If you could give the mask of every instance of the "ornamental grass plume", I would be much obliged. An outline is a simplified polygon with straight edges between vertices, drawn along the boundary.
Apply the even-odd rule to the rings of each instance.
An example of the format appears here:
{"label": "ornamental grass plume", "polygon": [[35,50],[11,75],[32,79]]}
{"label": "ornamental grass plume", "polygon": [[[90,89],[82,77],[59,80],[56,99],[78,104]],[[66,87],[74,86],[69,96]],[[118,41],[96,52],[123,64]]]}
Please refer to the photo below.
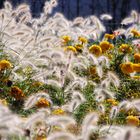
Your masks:
{"label": "ornamental grass plume", "polygon": [[57,132],[52,134],[46,139],[49,140],[76,140],[76,138],[73,134],[66,132]]}
{"label": "ornamental grass plume", "polygon": [[121,140],[125,140],[138,139],[139,138],[139,134],[140,134],[138,129],[134,127],[127,126],[125,127],[114,127],[114,128],[111,133],[111,135],[109,135],[104,139],[107,140],[119,140],[121,137]]}
{"label": "ornamental grass plume", "polygon": [[118,76],[114,73],[110,71],[107,73],[107,77],[109,80],[115,87],[119,87],[120,85],[120,80]]}
{"label": "ornamental grass plume", "polygon": [[[98,109],[101,114],[105,114],[105,112],[106,110],[104,105],[100,104],[99,106],[98,104]],[[103,100],[102,99],[102,101],[103,101]]]}
{"label": "ornamental grass plume", "polygon": [[46,121],[45,119],[47,125],[52,126],[56,126],[60,127],[62,131],[65,131],[68,126],[71,125],[75,125],[76,123],[75,119],[71,116],[65,115],[52,115],[48,117],[47,117]]}
{"label": "ornamental grass plume", "polygon": [[110,115],[110,119],[115,119],[117,117],[118,111],[119,113],[118,107],[115,106],[111,108]]}
{"label": "ornamental grass plume", "polygon": [[[95,87],[94,94],[95,94],[95,98],[96,96],[101,96],[102,95],[104,96],[104,99],[111,98],[111,99],[114,98],[115,95],[114,92],[111,91],[108,88],[100,87],[97,86],[97,88]],[[98,99],[98,98],[97,98]],[[97,101],[98,101],[98,100]]]}
{"label": "ornamental grass plume", "polygon": [[121,103],[120,101],[118,108],[119,106],[119,110],[123,109],[127,111],[131,109],[136,109],[139,113],[140,109],[140,100],[139,99],[135,99],[131,101],[125,100],[124,99]]}
{"label": "ornamental grass plume", "polygon": [[39,93],[29,96],[28,99],[27,98],[24,105],[24,109],[27,110],[35,106],[38,107],[50,107],[52,104],[52,102],[48,94],[43,92],[39,92]]}
{"label": "ornamental grass plume", "polygon": [[[133,24],[131,23],[139,22],[139,14],[134,10],[132,10],[131,15],[127,17],[122,20],[121,24],[124,25]],[[132,28],[133,29],[134,29],[133,25]]]}
{"label": "ornamental grass plume", "polygon": [[[12,136],[14,135],[20,137],[24,135],[24,132],[21,125],[22,123],[22,121],[20,117],[12,113],[7,106],[0,104],[0,129],[1,127],[0,131],[0,135],[2,139],[6,139],[9,137],[7,136]],[[3,117],[4,116],[6,117]]]}
{"label": "ornamental grass plume", "polygon": [[47,110],[43,110],[41,109],[39,110],[38,111],[38,112],[33,113],[30,115],[28,117],[25,121],[24,126],[25,129],[31,129],[29,130],[34,131],[34,128],[38,122],[41,122],[45,120],[46,116],[50,114],[51,113]]}
{"label": "ornamental grass plume", "polygon": [[98,120],[99,118],[97,113],[93,112],[88,114],[87,114],[84,119],[82,125],[82,137],[86,139],[89,138],[89,133],[88,132],[92,126],[94,129],[95,129],[97,125]]}
{"label": "ornamental grass plume", "polygon": [[77,91],[73,91],[75,90],[71,88],[71,90],[73,90],[71,97],[71,101],[70,101],[62,107],[64,108],[62,109],[67,110],[67,112],[71,113],[75,110],[82,104],[85,102],[86,102],[86,100],[83,94]]}
{"label": "ornamental grass plume", "polygon": [[6,1],[4,4],[5,10],[6,8],[9,12],[10,11],[12,10],[12,6],[10,2]]}
{"label": "ornamental grass plume", "polygon": [[102,14],[100,17],[101,20],[111,20],[112,18],[112,16],[108,14]]}
{"label": "ornamental grass plume", "polygon": [[[57,0],[52,0],[46,3],[44,9],[44,13],[42,13],[40,18],[35,19],[31,17],[29,6],[25,4],[13,9],[9,3],[5,3],[5,9],[0,10],[0,24],[2,28],[1,36],[3,52],[0,55],[0,62],[5,61],[12,60],[10,64],[0,65],[0,88],[1,92],[0,103],[2,106],[7,101],[11,108],[15,107],[21,100],[25,99],[24,109],[23,111],[22,106],[14,108],[19,114],[27,118],[22,120],[4,108],[0,109],[1,123],[0,135],[5,134],[2,138],[9,139],[13,137],[7,137],[27,129],[29,134],[27,139],[36,140],[60,139],[67,140],[71,139],[82,140],[87,140],[96,139],[104,140],[108,139],[112,140],[121,139],[128,140],[128,138],[135,138],[132,134],[136,135],[134,132],[126,130],[122,125],[132,122],[137,127],[140,107],[139,97],[139,83],[138,79],[131,79],[135,76],[139,76],[139,49],[135,46],[131,45],[136,38],[138,43],[139,32],[130,31],[134,29],[138,29],[137,23],[139,22],[139,14],[133,11],[130,16],[124,21],[134,24],[127,29],[118,29],[115,33],[111,34],[106,33],[102,39],[105,29],[99,19],[95,16],[90,16],[86,18],[79,17],[69,22],[62,14],[57,13],[53,16],[49,15],[57,4]],[[100,16],[102,20],[109,20],[113,18],[106,14]],[[13,83],[4,82],[3,79],[11,79]],[[110,53],[113,57],[109,59]],[[65,54],[62,47],[65,48]],[[12,64],[15,65],[12,70]],[[11,96],[8,96],[9,90]],[[22,136],[24,133],[18,133]],[[123,73],[128,75],[123,75]],[[87,114],[89,112],[92,114]],[[32,115],[27,115],[32,113]],[[137,118],[132,118],[132,116]]]}

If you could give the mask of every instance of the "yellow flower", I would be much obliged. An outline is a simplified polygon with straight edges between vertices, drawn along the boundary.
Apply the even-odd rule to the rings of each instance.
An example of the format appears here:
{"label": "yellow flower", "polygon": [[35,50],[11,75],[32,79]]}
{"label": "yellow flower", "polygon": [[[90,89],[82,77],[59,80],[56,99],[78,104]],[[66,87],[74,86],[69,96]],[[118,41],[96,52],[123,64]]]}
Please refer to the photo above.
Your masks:
{"label": "yellow flower", "polygon": [[69,36],[63,36],[62,38],[64,42],[65,43],[69,43],[67,42],[71,41],[71,37]]}
{"label": "yellow flower", "polygon": [[61,115],[65,114],[65,111],[61,109],[56,109],[51,113],[54,115]]}
{"label": "yellow flower", "polygon": [[9,61],[5,60],[1,60],[0,63],[0,70],[3,70],[8,69],[12,67],[12,65]]}
{"label": "yellow flower", "polygon": [[79,37],[78,39],[81,43],[82,41],[82,44],[87,43],[89,41],[84,37]]}
{"label": "yellow flower", "polygon": [[75,47],[71,46],[67,46],[64,50],[65,51],[71,51],[75,53],[77,53],[77,51]]}
{"label": "yellow flower", "polygon": [[133,63],[129,62],[125,63],[124,63],[120,65],[122,72],[125,74],[133,73],[134,71],[133,67]]}
{"label": "yellow flower", "polygon": [[136,72],[140,72],[140,63],[136,64],[133,64],[133,70]]}
{"label": "yellow flower", "polygon": [[50,102],[44,98],[40,98],[36,104],[36,105],[38,108],[42,108],[43,106],[43,108],[48,107],[50,106]]}
{"label": "yellow flower", "polygon": [[102,54],[102,50],[100,46],[98,45],[93,45],[89,47],[89,52],[93,53],[94,55],[99,56]]}
{"label": "yellow flower", "polygon": [[127,116],[126,121],[128,125],[138,126],[139,125],[139,121],[138,117],[134,116],[130,115],[132,116]]}
{"label": "yellow flower", "polygon": [[127,44],[122,44],[119,49],[120,52],[125,53],[131,53],[132,52],[132,48]]}
{"label": "yellow flower", "polygon": [[134,58],[136,62],[140,62],[140,53],[135,53],[134,56]]}
{"label": "yellow flower", "polygon": [[136,30],[134,29],[130,31],[132,32],[131,33],[136,37],[140,37],[140,33]]}
{"label": "yellow flower", "polygon": [[102,53],[104,53],[110,49],[112,49],[114,47],[112,43],[111,45],[108,41],[102,41],[101,43],[100,41],[100,46],[102,50]]}
{"label": "yellow flower", "polygon": [[107,102],[114,106],[118,105],[118,102],[114,99],[107,99]]}
{"label": "yellow flower", "polygon": [[20,88],[16,86],[12,86],[11,91],[10,93],[12,97],[13,97],[17,100],[20,100],[24,98],[25,96],[21,89]]}
{"label": "yellow flower", "polygon": [[113,34],[105,34],[104,38],[107,39],[114,39],[115,35]]}

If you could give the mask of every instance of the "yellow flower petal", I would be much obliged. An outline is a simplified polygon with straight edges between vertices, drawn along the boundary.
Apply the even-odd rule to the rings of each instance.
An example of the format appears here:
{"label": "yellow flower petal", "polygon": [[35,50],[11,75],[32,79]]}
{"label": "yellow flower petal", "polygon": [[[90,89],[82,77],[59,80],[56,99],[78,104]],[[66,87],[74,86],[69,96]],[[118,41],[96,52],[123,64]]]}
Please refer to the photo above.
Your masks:
{"label": "yellow flower petal", "polygon": [[138,126],[139,124],[139,120],[136,116],[132,116],[133,115],[129,116],[126,118],[127,125],[128,124],[129,125]]}
{"label": "yellow flower petal", "polygon": [[98,45],[93,45],[89,47],[89,52],[97,56],[100,56],[102,54],[102,50],[100,46]]}
{"label": "yellow flower petal", "polygon": [[120,65],[121,69],[124,74],[129,74],[134,72],[133,65],[133,63],[129,62],[125,63],[124,63]]}

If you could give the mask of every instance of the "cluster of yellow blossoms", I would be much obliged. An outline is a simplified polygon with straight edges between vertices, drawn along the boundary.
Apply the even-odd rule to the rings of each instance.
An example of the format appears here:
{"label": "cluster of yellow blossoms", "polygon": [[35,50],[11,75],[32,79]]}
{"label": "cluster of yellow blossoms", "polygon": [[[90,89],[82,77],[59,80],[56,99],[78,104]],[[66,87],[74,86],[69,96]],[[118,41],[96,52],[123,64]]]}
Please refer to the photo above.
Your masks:
{"label": "cluster of yellow blossoms", "polygon": [[63,39],[63,43],[66,44],[70,41],[71,41],[71,37],[69,36],[63,36],[62,39]]}
{"label": "cluster of yellow blossoms", "polygon": [[93,45],[89,47],[89,48],[90,53],[97,55],[95,56],[100,56],[102,54],[102,50],[100,46],[98,45]]}
{"label": "cluster of yellow blossoms", "polygon": [[131,116],[127,116],[126,121],[126,122],[128,125],[137,126],[139,125],[139,120],[137,116],[129,115]]}
{"label": "cluster of yellow blossoms", "polygon": [[130,45],[126,44],[122,44],[119,49],[120,52],[125,53],[131,53],[132,51],[132,47],[131,49]]}
{"label": "cluster of yellow blossoms", "polygon": [[0,71],[11,68],[12,66],[12,65],[9,61],[5,60],[1,60],[0,63]]}
{"label": "cluster of yellow blossoms", "polygon": [[[119,50],[116,50],[117,48],[118,47],[114,48],[114,45],[108,41],[109,39],[112,40],[116,37],[114,34],[105,34],[104,36],[104,40],[102,41],[98,44],[94,44],[88,47],[89,51],[89,52],[93,54],[97,57],[104,55],[108,56],[109,60],[111,58],[112,60],[112,57],[110,53],[112,49],[118,51],[118,53],[128,54],[133,52],[132,45],[130,44],[121,44],[118,49]],[[123,63],[120,65],[121,71],[125,74],[129,74],[135,72],[140,72],[140,52],[139,54],[138,52],[134,54],[134,63],[130,62]],[[67,46],[65,49],[65,51],[70,51],[76,54],[83,49],[84,45],[88,43],[88,40],[84,37],[79,37],[78,40],[80,43],[77,44],[72,46]],[[63,42],[64,40],[65,44],[68,44],[68,42],[72,41],[71,37],[69,36],[63,36]],[[93,75],[96,74],[96,67],[90,67],[89,69],[89,73]],[[130,32],[134,34],[133,35],[138,37],[140,34],[138,31],[134,30],[133,30]]]}
{"label": "cluster of yellow blossoms", "polygon": [[129,74],[135,72],[140,72],[140,63],[136,64],[135,64],[131,62],[125,62],[127,63],[122,63],[120,66],[121,69],[124,74]]}
{"label": "cluster of yellow blossoms", "polygon": [[118,104],[118,102],[114,99],[108,99],[105,101],[113,106],[117,106]]}
{"label": "cluster of yellow blossoms", "polygon": [[101,41],[99,45],[93,45],[89,47],[89,51],[96,56],[99,56],[105,53],[109,50],[113,48],[114,47],[113,44],[112,44],[107,41],[102,41],[102,43]]}
{"label": "cluster of yellow blossoms", "polygon": [[131,29],[131,33],[132,33],[134,37],[140,37],[140,32],[136,31],[138,30],[133,29],[132,31]]}
{"label": "cluster of yellow blossoms", "polygon": [[[80,36],[78,39],[78,43],[74,45],[71,45],[71,41],[72,43],[73,41],[70,36],[64,36],[62,37],[63,41],[63,44],[67,46],[64,50],[65,51],[70,51],[76,54],[79,52],[81,52],[84,45],[88,43],[88,40],[84,37]],[[68,43],[68,47],[67,45]]]}
{"label": "cluster of yellow blossoms", "polygon": [[[107,41],[101,41],[99,45],[95,44],[90,46],[89,48],[89,52],[93,54],[98,57],[99,56],[105,53],[109,50],[115,47],[114,46],[114,45]],[[71,51],[75,53],[76,53],[82,50],[83,46],[84,45],[88,43],[88,40],[84,37],[79,37],[78,39],[79,43],[75,45],[71,46],[71,45],[66,47],[65,50],[66,51]],[[63,36],[63,43],[66,44],[68,44],[71,40],[72,42],[71,37],[67,36]],[[113,39],[114,37],[108,37]],[[107,35],[106,33],[105,37],[107,37]],[[109,33],[108,35],[109,36]]]}

